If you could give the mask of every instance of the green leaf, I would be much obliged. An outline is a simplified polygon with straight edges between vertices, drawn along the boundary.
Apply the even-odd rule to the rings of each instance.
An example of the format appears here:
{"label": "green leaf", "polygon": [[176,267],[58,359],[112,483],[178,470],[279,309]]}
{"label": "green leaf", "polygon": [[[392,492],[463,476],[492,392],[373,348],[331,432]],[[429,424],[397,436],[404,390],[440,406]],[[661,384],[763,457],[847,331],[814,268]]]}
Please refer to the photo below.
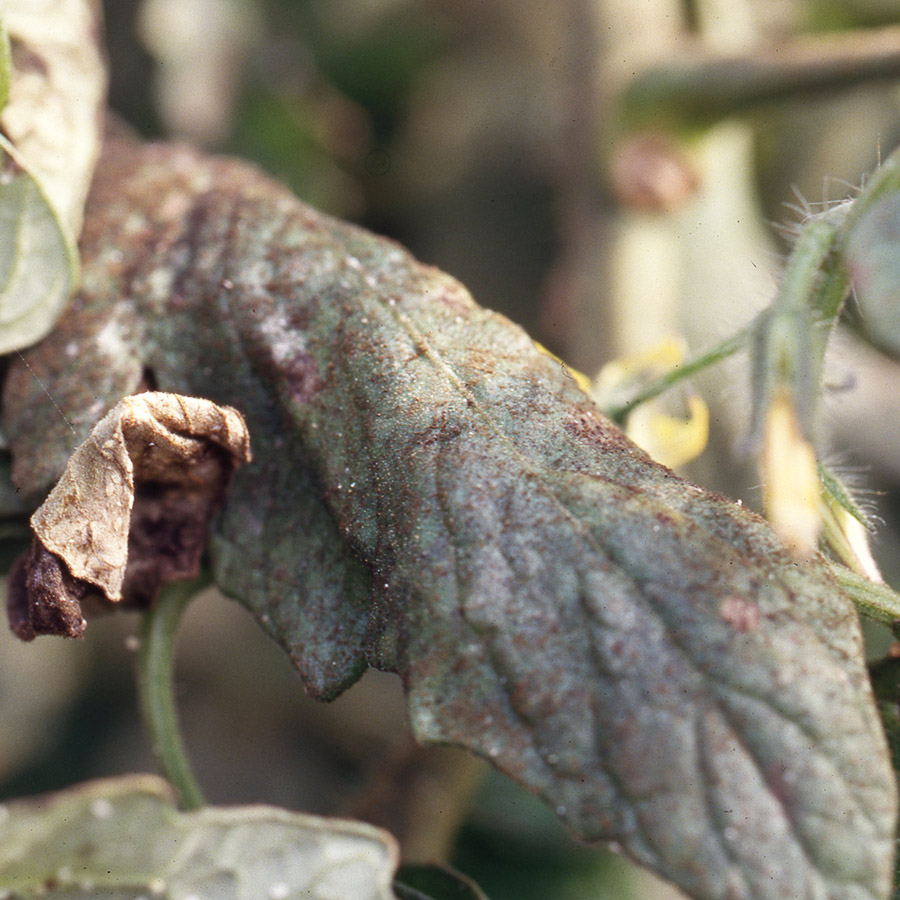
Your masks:
{"label": "green leaf", "polygon": [[87,783],[58,794],[11,802],[0,808],[0,890],[5,896],[61,898],[76,897],[132,898],[142,894],[164,898],[209,897],[267,897],[273,900],[335,900],[396,900],[390,886],[398,855],[396,843],[388,833],[364,824],[309,816],[269,807],[207,808],[185,814],[176,810],[166,783],[152,776],[133,776]]}
{"label": "green leaf", "polygon": [[73,245],[46,196],[34,178],[22,165],[20,159],[8,141],[0,136],[0,352],[7,353],[32,345],[47,334],[69,301],[76,282],[77,258]]}
{"label": "green leaf", "polygon": [[37,495],[59,476],[74,440],[146,374],[161,390],[202,396],[240,409],[249,427],[255,460],[239,472],[212,535],[212,563],[218,584],[246,604],[292,656],[312,693],[327,698],[353,682],[366,663],[399,672],[406,686],[413,729],[421,741],[456,744],[477,753],[545,799],[570,828],[587,840],[611,840],[696,898],[885,898],[890,885],[896,808],[895,782],[868,680],[854,607],[819,556],[800,565],[754,514],[675,476],[630,444],[560,367],[505,318],[480,309],[458,283],[388,242],[312,211],[249,167],[176,148],[113,143],[104,159],[85,223],[83,292],[49,338],[10,367],[4,390],[2,427],[13,452],[13,478],[25,494]]}
{"label": "green leaf", "polygon": [[460,874],[447,867],[432,865],[407,865],[400,868],[394,881],[394,889],[398,900],[488,900],[483,892],[473,883]]}
{"label": "green leaf", "polygon": [[900,354],[900,306],[897,302],[897,288],[900,266],[897,250],[900,239],[900,197],[895,193],[882,198],[863,214],[850,235],[846,252],[847,264],[860,314],[861,325],[865,332],[877,344],[895,355]]}
{"label": "green leaf", "polygon": [[7,353],[32,345],[46,335],[70,299],[79,277],[75,240],[80,231],[84,204],[99,149],[106,80],[98,43],[100,29],[90,0],[62,0],[53,4],[23,2],[4,5],[0,50],[0,199],[0,352]]}

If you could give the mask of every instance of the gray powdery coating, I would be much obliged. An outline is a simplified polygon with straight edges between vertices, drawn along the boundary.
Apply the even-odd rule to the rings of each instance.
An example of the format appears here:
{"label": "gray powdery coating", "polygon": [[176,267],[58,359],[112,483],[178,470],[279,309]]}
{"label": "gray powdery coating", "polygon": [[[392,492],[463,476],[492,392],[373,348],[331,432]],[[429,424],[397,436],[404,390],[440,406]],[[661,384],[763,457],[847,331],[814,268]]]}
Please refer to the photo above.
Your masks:
{"label": "gray powdery coating", "polygon": [[[201,157],[183,148],[113,143],[101,164],[85,224],[83,293],[49,338],[25,358],[81,434],[149,372],[158,389],[200,396],[239,408],[249,426],[255,461],[238,472],[210,545],[216,578],[287,648],[313,694],[329,698],[353,682],[368,663],[400,672],[407,688],[413,729],[421,739],[467,746],[544,797],[571,828],[587,839],[617,839],[629,854],[703,900],[788,897],[884,900],[891,878],[896,790],[867,678],[855,612],[820,559],[798,565],[758,517],[677,477],[639,451],[601,415],[560,366],[506,319],[479,308],[459,284],[386,241],[316,213],[246,165]],[[36,495],[60,475],[73,438],[25,366],[13,363],[6,386],[2,427],[13,444],[15,482]]]}

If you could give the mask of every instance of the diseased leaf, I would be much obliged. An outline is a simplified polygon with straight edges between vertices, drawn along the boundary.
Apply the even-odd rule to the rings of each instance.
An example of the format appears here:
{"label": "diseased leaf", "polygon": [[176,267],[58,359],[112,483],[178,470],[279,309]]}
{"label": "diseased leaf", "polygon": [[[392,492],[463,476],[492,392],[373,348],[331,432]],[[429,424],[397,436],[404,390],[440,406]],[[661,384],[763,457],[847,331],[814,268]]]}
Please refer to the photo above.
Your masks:
{"label": "diseased leaf", "polygon": [[250,458],[247,430],[240,415],[231,407],[219,407],[209,401],[159,392],[146,392],[123,400],[96,425],[88,439],[75,450],[59,482],[30,520],[36,539],[22,570],[12,580],[9,598],[10,621],[16,634],[27,641],[39,633],[81,637],[85,626],[81,603],[87,591],[99,589],[105,600],[140,605],[154,598],[162,582],[197,576],[213,509],[221,504],[233,471]]}
{"label": "diseased leaf", "polygon": [[756,515],[678,478],[631,445],[556,363],[507,320],[478,308],[460,285],[389,242],[317,214],[248,167],[175,148],[112,144],[99,171],[84,231],[84,292],[49,338],[11,366],[4,389],[3,430],[12,442],[14,480],[25,493],[40,493],[61,471],[72,435],[34,378],[35,373],[78,432],[88,429],[105,405],[136,388],[142,362],[160,387],[239,406],[253,435],[255,461],[237,474],[211,540],[218,584],[249,607],[293,657],[313,694],[329,697],[353,681],[367,662],[402,674],[414,730],[420,740],[465,746],[540,794],[582,838],[618,840],[630,855],[704,900],[779,900],[788,896],[870,900],[888,895],[897,793],[865,669],[855,612],[821,558],[799,565]]}
{"label": "diseased leaf", "polygon": [[399,857],[395,840],[385,832],[368,825],[293,813],[272,807],[206,808],[191,812],[178,812],[165,782],[152,776],[135,776],[88,783],[58,794],[11,802],[0,808],[0,890],[4,896],[61,898],[78,897],[133,898],[147,895],[168,900],[187,897],[290,900],[397,900],[389,885]]}
{"label": "diseased leaf", "polygon": [[74,242],[80,231],[85,200],[99,149],[106,78],[99,46],[99,25],[93,4],[87,0],[20,0],[0,6],[5,31],[0,36],[0,68],[9,78],[0,77],[0,95],[7,100],[0,113],[0,243],[0,352],[7,353],[33,344],[49,331],[76,288],[78,271]]}

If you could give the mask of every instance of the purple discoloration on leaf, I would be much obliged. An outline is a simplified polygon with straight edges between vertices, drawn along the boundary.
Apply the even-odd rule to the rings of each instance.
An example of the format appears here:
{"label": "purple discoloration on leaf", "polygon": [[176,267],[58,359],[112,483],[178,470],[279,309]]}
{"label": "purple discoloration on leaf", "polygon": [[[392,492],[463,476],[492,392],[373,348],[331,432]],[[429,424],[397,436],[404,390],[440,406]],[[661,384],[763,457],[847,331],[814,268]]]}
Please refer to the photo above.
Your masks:
{"label": "purple discoloration on leaf", "polygon": [[[367,663],[399,671],[407,688],[413,729],[421,739],[469,747],[541,795],[585,839],[616,839],[636,858],[703,900],[798,897],[873,900],[887,895],[893,853],[895,786],[864,666],[855,612],[820,559],[800,566],[755,515],[680,479],[632,446],[553,361],[507,320],[479,308],[458,284],[390,243],[313,212],[250,168],[177,148],[113,145],[102,165],[85,225],[83,296],[57,330],[26,359],[80,430],[136,384],[132,359],[151,370],[159,388],[232,404],[245,413],[256,460],[238,474],[211,541],[215,576],[288,649],[313,694],[331,696],[353,681]],[[15,475],[22,489],[39,493],[60,470],[71,435],[23,366],[12,363],[2,424],[16,455]],[[127,337],[122,358],[101,366],[96,334],[114,320]],[[38,434],[54,452],[33,466]]]}

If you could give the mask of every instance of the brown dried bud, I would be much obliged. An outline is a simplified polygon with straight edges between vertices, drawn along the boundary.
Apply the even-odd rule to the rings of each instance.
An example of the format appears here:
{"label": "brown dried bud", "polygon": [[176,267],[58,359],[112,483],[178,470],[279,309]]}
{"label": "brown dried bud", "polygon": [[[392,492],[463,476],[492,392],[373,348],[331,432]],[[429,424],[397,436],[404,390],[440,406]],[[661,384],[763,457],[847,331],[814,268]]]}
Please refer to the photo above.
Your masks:
{"label": "brown dried bud", "polygon": [[618,201],[624,208],[641,212],[670,212],[683,206],[695,195],[700,183],[698,173],[682,149],[672,140],[661,135],[643,133],[626,138],[614,153],[610,169],[611,187]]}

